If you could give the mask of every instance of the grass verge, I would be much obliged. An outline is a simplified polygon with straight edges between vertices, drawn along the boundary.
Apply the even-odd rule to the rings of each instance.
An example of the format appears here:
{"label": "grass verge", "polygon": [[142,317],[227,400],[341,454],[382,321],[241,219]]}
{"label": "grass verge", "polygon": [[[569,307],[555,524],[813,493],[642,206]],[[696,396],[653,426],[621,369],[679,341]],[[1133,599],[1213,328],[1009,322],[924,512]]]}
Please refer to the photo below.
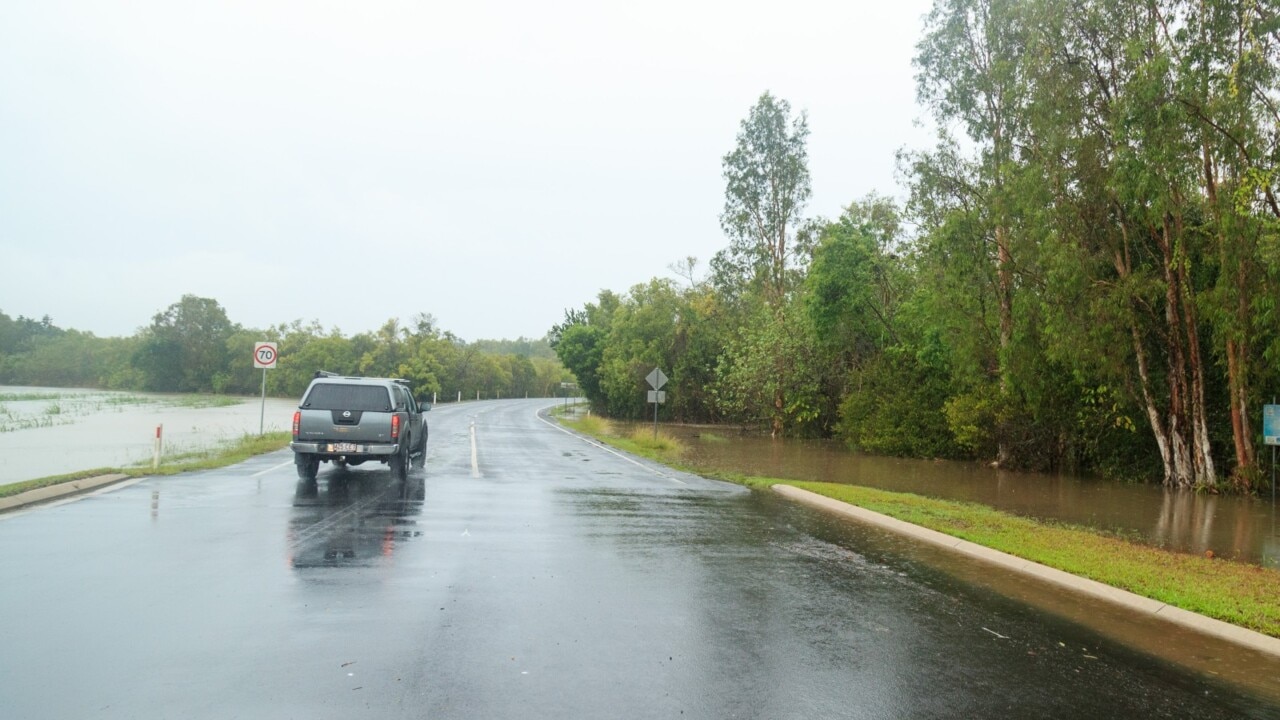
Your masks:
{"label": "grass verge", "polygon": [[655,436],[654,431],[642,428],[634,430],[629,436],[620,436],[608,420],[589,415],[573,419],[559,418],[561,423],[568,427],[601,440],[620,449],[669,464],[676,465],[679,457],[686,447],[680,440],[667,433],[660,431]]}
{"label": "grass verge", "polygon": [[617,447],[694,473],[738,483],[758,490],[784,483],[1118,588],[1177,607],[1280,638],[1280,571],[1248,564],[1167,551],[1103,534],[1085,527],[1041,521],[998,511],[988,506],[843,484],[794,481],[707,471],[678,464],[673,453],[647,448],[633,441],[591,431],[588,426],[570,421],[565,424]]}
{"label": "grass verge", "polygon": [[118,468],[98,468],[4,485],[0,485],[0,497],[8,497],[30,490],[101,475],[118,473],[135,477],[169,475],[185,472],[212,469],[238,463],[251,457],[280,449],[288,445],[292,435],[288,432],[274,432],[261,435],[245,435],[237,440],[216,447],[177,454],[167,457],[158,468],[152,468],[149,461],[144,464]]}
{"label": "grass verge", "polygon": [[1163,550],[1099,533],[1089,528],[1046,522],[1004,513],[987,506],[842,484],[757,479],[757,485],[784,483],[1096,581],[1171,605],[1280,638],[1280,572],[1253,565]]}

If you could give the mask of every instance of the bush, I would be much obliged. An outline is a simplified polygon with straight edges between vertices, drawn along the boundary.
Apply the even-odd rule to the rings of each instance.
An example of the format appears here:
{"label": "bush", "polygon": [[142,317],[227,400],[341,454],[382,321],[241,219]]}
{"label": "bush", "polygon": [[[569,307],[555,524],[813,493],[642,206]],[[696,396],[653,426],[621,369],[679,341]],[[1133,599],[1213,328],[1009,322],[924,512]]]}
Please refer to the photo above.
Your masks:
{"label": "bush", "polygon": [[848,393],[840,405],[840,418],[837,433],[851,448],[869,453],[910,457],[951,458],[963,456],[963,452],[954,441],[943,410],[949,374],[927,366],[912,353],[902,348],[890,348],[851,375]]}

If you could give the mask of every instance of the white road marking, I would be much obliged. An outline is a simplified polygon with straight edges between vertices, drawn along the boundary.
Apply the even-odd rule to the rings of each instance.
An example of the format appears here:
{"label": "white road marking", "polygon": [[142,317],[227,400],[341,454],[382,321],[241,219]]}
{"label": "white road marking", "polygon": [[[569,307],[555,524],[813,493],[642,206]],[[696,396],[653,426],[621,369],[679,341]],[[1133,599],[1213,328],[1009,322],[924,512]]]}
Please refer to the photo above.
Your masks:
{"label": "white road marking", "polygon": [[646,464],[640,462],[614,449],[583,436],[570,431],[538,415],[535,410],[535,417],[540,421],[564,433],[614,455],[651,473],[682,485],[687,485],[687,483]]}
{"label": "white road marking", "polygon": [[477,438],[474,419],[470,426],[471,456],[471,474],[472,478],[481,478],[478,466]]}
{"label": "white road marking", "polygon": [[280,469],[294,464],[294,460],[290,460],[274,467],[261,471],[250,476],[252,478],[257,478],[273,472]]}
{"label": "white road marking", "polygon": [[61,499],[35,504],[23,508],[0,514],[0,521],[24,515],[28,513],[60,506],[80,501],[90,497],[94,497],[135,485],[154,476],[145,476],[115,483],[89,492],[69,496]]}

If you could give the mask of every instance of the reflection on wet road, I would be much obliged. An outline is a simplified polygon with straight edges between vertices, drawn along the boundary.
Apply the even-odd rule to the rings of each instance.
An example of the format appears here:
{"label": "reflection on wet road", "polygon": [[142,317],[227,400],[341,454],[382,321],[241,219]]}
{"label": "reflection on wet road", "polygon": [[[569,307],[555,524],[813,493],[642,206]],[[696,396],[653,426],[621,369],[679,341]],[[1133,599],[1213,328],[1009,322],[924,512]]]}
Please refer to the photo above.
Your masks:
{"label": "reflection on wet road", "polygon": [[289,526],[290,564],[296,568],[342,565],[370,565],[390,558],[398,544],[423,535],[416,518],[421,512],[425,491],[423,471],[414,470],[405,482],[395,482],[383,471],[336,468],[314,480],[298,482],[295,490],[294,511]]}
{"label": "reflection on wet road", "polygon": [[[1109,631],[1098,633],[1070,619],[1107,612],[1059,593],[1052,614],[1022,600],[1041,601],[988,569],[954,562],[929,549],[757,493],[619,457],[538,420],[532,400],[437,407],[425,471],[397,484],[382,465],[324,472],[316,483],[298,485],[287,452],[215,472],[147,481],[85,500],[0,519],[0,638],[4,718],[349,718],[627,718],[1278,717],[1278,667],[1187,636],[1175,636],[1174,651],[1201,658],[1195,671],[1136,650]],[[1252,673],[1253,683],[1230,680],[1239,665]],[[473,472],[471,425],[477,438]]]}

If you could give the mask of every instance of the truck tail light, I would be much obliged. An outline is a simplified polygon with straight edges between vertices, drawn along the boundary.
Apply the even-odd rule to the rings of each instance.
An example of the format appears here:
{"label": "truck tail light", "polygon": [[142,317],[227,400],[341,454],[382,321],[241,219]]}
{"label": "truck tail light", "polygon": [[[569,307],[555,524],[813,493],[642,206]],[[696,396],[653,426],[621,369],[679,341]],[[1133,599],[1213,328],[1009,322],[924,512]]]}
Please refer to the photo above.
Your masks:
{"label": "truck tail light", "polygon": [[298,438],[300,429],[300,411],[295,411],[293,416],[292,427],[292,435],[295,440]]}
{"label": "truck tail light", "polygon": [[393,414],[391,418],[391,439],[398,439],[400,433],[401,417],[399,414]]}

